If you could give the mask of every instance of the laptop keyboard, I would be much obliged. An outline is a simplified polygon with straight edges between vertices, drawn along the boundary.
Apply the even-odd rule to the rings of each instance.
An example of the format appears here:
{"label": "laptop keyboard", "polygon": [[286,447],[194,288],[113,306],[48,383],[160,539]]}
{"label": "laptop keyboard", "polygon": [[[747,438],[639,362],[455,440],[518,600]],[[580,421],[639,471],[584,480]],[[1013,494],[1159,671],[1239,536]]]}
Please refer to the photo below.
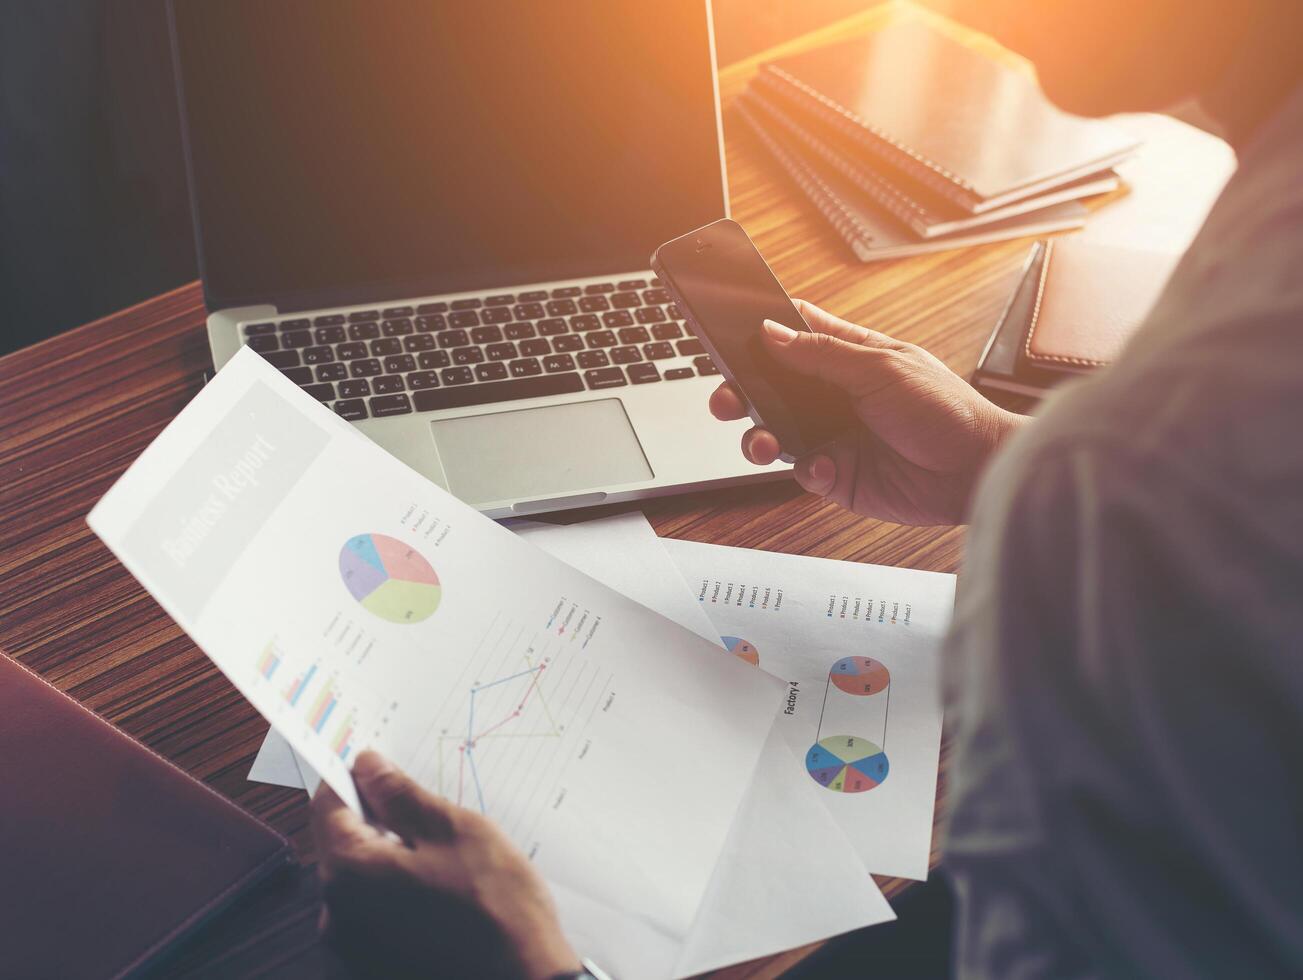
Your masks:
{"label": "laptop keyboard", "polygon": [[676,380],[719,373],[699,341],[687,329],[667,290],[655,278],[626,280],[402,306],[287,318],[242,325],[243,341],[302,388],[349,421]]}

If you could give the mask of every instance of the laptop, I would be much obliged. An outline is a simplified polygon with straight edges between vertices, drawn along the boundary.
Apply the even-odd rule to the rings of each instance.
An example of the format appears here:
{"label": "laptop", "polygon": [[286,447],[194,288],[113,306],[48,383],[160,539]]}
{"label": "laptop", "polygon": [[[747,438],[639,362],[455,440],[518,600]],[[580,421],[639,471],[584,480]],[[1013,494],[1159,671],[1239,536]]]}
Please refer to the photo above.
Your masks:
{"label": "laptop", "polygon": [[744,423],[720,424],[708,415],[707,398],[720,379],[716,368],[647,264],[657,244],[729,213],[712,26],[708,0],[570,0],[555,4],[529,0],[173,0],[170,10],[184,140],[214,365],[220,368],[243,344],[257,351],[303,389],[416,470],[492,517],[538,513],[782,476],[787,467],[754,468],[738,452]]}

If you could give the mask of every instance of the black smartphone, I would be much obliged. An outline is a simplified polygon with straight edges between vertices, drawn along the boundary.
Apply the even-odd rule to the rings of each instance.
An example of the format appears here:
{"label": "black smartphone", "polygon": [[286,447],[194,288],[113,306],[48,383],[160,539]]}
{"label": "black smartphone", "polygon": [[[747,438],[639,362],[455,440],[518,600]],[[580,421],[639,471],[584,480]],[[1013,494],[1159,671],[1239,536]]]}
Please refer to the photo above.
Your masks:
{"label": "black smartphone", "polygon": [[768,353],[762,342],[763,321],[768,318],[798,331],[811,330],[743,228],[736,221],[722,219],[661,245],[652,255],[651,266],[670,291],[678,307],[723,374],[742,394],[753,422],[776,435],[784,461],[791,462],[839,436],[855,424],[849,398],[842,390],[781,366]]}

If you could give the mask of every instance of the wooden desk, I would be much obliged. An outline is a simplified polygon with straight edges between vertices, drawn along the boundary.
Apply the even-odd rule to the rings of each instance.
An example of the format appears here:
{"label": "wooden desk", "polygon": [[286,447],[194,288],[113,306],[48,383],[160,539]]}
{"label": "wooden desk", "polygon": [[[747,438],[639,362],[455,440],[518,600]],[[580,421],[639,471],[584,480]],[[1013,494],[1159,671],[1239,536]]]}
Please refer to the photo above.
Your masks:
{"label": "wooden desk", "polygon": [[[200,288],[194,283],[0,360],[0,648],[293,839],[305,867],[270,883],[206,928],[169,962],[165,973],[188,976],[319,975],[339,969],[315,943],[316,888],[304,793],[247,782],[246,775],[268,726],[86,528],[85,514],[131,461],[198,390],[210,365]],[[1014,282],[1028,243],[1015,242],[878,265],[855,264],[726,109],[727,150],[734,215],[750,230],[790,291],[840,314],[925,346],[967,375]],[[769,550],[954,572],[960,563],[960,529],[913,529],[860,519],[802,494],[791,484],[772,484],[743,490],[670,498],[644,508],[661,535]],[[873,28],[893,14],[881,7],[725,69],[720,78],[726,107],[763,59]],[[806,954],[807,948],[720,972],[721,977],[774,976]],[[881,879],[888,896],[907,886],[905,881]]]}

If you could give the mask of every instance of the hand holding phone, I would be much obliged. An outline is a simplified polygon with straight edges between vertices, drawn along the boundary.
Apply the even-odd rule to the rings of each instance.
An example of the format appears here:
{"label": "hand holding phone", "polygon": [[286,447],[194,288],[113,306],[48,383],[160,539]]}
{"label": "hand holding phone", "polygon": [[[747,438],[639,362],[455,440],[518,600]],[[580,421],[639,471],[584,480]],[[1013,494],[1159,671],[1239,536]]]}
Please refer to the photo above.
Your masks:
{"label": "hand holding phone", "polygon": [[666,285],[689,324],[724,375],[741,394],[756,425],[775,434],[781,450],[779,458],[789,463],[828,443],[857,424],[846,391],[778,364],[765,348],[762,338],[763,321],[770,319],[799,332],[811,332],[808,325],[742,227],[731,219],[721,219],[660,246],[651,257],[652,268]]}

